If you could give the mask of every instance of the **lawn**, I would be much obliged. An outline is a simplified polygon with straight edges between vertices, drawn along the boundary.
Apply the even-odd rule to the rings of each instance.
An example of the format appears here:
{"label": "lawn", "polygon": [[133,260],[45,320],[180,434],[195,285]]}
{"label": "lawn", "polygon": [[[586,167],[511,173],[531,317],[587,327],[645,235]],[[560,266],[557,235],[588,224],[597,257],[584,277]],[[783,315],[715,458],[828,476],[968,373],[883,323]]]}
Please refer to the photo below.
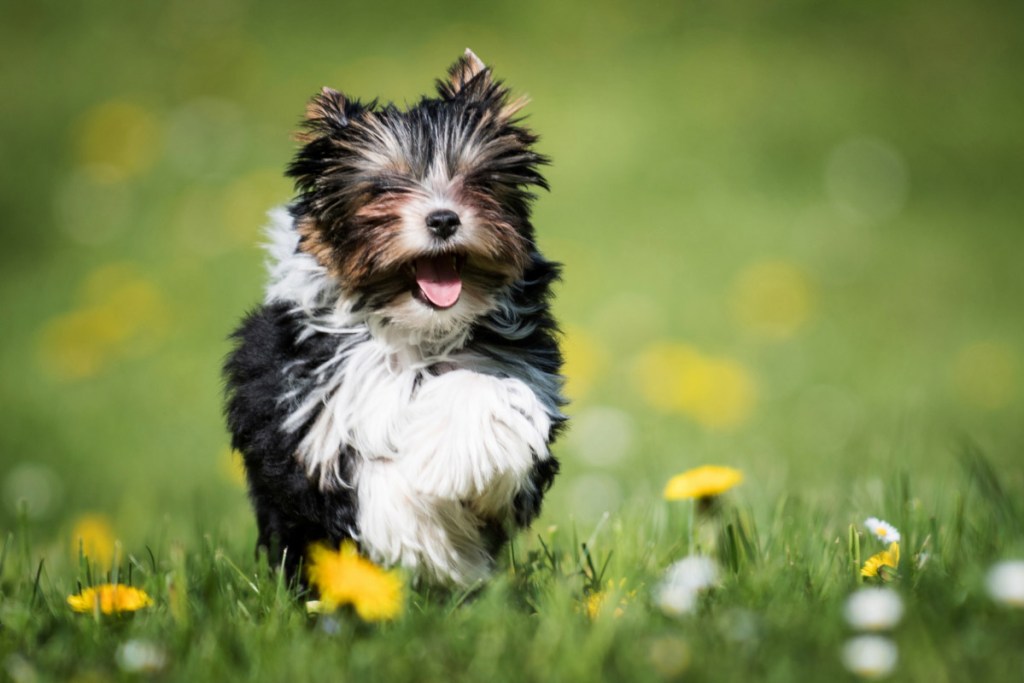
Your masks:
{"label": "lawn", "polygon": [[[885,587],[900,598],[904,615],[880,636],[898,652],[892,679],[1005,681],[1024,678],[1024,611],[991,594],[990,571],[1000,561],[1024,558],[1024,316],[1024,231],[1024,162],[1021,9],[939,2],[668,4],[585,3],[309,5],[220,1],[122,5],[43,2],[5,8],[0,30],[0,151],[7,170],[0,188],[4,242],[0,265],[0,674],[14,680],[299,680],[317,678],[404,680],[854,680],[842,653],[859,632],[844,614],[865,560],[887,548],[863,526],[868,517],[883,518],[901,531],[900,561]],[[414,102],[468,45],[532,103],[525,112],[553,163],[534,215],[541,249],[566,265],[555,308],[564,330],[571,426],[554,450],[564,464],[538,521],[512,543],[491,583],[470,594],[407,586],[399,619],[366,624],[348,608],[318,616],[253,553],[255,527],[222,419],[220,367],[231,328],[262,295],[262,217],[291,194],[283,173],[306,99],[325,84],[363,98]],[[661,494],[671,476],[704,463],[736,467],[745,478],[706,512]],[[153,604],[128,616],[76,614],[66,601],[81,588],[116,579],[145,589]],[[665,572],[697,546],[716,574],[683,614],[664,606]],[[85,559],[75,539],[95,538]]]}

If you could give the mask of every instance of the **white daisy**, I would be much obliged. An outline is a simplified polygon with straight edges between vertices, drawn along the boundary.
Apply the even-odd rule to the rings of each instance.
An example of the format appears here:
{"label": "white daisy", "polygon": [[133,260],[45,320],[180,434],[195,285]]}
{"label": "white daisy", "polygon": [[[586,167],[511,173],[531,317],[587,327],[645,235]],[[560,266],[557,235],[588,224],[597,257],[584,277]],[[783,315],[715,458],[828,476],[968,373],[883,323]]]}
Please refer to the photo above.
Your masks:
{"label": "white daisy", "polygon": [[119,667],[127,673],[143,673],[152,674],[157,673],[164,669],[167,663],[167,651],[159,645],[150,641],[142,639],[131,639],[119,645],[115,654],[115,659]]}
{"label": "white daisy", "polygon": [[1009,606],[1024,608],[1024,560],[1005,560],[997,563],[989,570],[986,581],[989,594],[994,600]]}
{"label": "white daisy", "polygon": [[850,595],[845,603],[844,614],[851,627],[858,630],[876,631],[890,629],[897,625],[903,614],[904,610],[902,601],[898,593],[888,588],[863,588]]}
{"label": "white daisy", "polygon": [[892,672],[898,662],[898,651],[894,642],[886,637],[872,635],[865,635],[852,638],[845,643],[842,653],[842,660],[847,669],[856,675],[866,678],[881,678]]}
{"label": "white daisy", "polygon": [[693,555],[676,562],[667,569],[663,580],[655,589],[654,599],[663,612],[672,616],[679,616],[693,611],[696,607],[699,593],[717,583],[718,570],[713,560],[708,557]]}
{"label": "white daisy", "polygon": [[901,539],[900,533],[895,527],[888,523],[875,517],[870,517],[864,523],[866,528],[880,540],[885,543],[899,543]]}

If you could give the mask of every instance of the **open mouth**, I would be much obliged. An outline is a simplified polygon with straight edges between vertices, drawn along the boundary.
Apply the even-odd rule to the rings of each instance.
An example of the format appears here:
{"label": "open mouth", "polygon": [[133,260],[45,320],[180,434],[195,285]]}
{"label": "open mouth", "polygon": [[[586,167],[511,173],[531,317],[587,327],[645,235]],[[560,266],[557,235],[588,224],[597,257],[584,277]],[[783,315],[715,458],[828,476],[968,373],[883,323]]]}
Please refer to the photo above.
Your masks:
{"label": "open mouth", "polygon": [[417,288],[414,293],[423,302],[436,309],[449,309],[459,301],[463,286],[461,272],[466,260],[464,255],[453,253],[445,253],[431,256],[422,256],[413,261],[412,268]]}

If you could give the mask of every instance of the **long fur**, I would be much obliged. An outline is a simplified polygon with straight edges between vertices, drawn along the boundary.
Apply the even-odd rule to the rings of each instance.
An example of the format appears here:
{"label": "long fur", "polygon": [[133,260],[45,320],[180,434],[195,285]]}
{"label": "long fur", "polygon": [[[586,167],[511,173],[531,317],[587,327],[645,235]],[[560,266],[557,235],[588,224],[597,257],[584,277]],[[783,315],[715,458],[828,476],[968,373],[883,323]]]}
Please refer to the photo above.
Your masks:
{"label": "long fur", "polygon": [[[532,522],[559,467],[549,448],[564,423],[557,328],[549,310],[550,287],[560,270],[537,251],[529,216],[530,186],[547,187],[536,167],[547,160],[531,150],[536,138],[513,118],[521,106],[468,50],[438,86],[438,98],[423,100],[409,110],[361,104],[327,88],[310,103],[300,140],[304,143],[289,169],[300,193],[290,207],[272,212],[269,233],[269,280],[263,305],[250,313],[234,335],[235,349],[226,362],[227,417],[235,448],[243,453],[262,546],[293,574],[310,542],[352,539],[377,563],[405,566],[427,581],[468,585],[485,577],[508,534]],[[462,292],[454,306],[440,307],[425,299],[414,278],[418,260],[449,258],[457,265]],[[441,240],[426,227],[425,219],[438,210],[454,211],[461,220],[456,234]]]}

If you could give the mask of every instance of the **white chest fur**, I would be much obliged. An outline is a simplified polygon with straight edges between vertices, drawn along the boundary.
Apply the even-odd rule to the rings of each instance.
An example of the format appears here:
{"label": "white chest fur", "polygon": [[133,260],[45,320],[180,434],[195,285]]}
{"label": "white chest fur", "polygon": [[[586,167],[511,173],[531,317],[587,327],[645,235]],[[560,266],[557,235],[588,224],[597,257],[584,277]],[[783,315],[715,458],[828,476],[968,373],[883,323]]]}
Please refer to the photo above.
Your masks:
{"label": "white chest fur", "polygon": [[[547,441],[552,419],[531,389],[519,379],[489,375],[460,366],[458,355],[450,358],[443,373],[434,375],[419,364],[409,364],[372,337],[346,350],[344,358],[330,361],[336,366],[330,379],[293,413],[297,416],[308,414],[321,401],[323,408],[303,439],[297,456],[322,487],[355,486],[358,498],[358,536],[363,547],[377,562],[402,565],[440,580],[469,584],[486,574],[489,560],[480,535],[484,519],[504,524],[516,494],[526,485],[534,462],[548,457]],[[347,482],[338,469],[339,452],[346,446],[356,458]]]}

